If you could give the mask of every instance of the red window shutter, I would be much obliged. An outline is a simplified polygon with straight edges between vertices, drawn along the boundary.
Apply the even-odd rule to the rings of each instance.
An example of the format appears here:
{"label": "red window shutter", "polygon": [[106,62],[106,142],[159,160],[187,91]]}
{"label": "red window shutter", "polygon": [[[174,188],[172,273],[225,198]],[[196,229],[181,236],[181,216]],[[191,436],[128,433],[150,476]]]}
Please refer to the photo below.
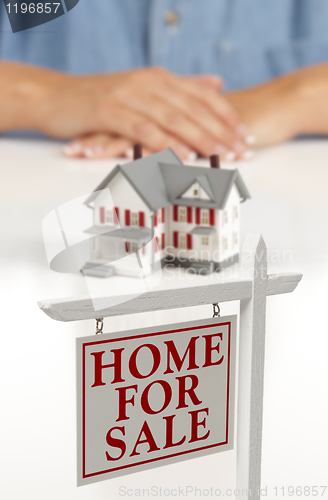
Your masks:
{"label": "red window shutter", "polygon": [[158,252],[158,237],[155,237],[155,252]]}
{"label": "red window shutter", "polygon": [[187,207],[187,221],[188,223],[192,223],[192,207]]}
{"label": "red window shutter", "polygon": [[166,234],[162,233],[161,238],[162,250],[166,249],[165,248],[165,235]]}
{"label": "red window shutter", "polygon": [[165,210],[163,207],[161,210],[162,219],[162,223],[166,222],[165,221]]}
{"label": "red window shutter", "polygon": [[210,225],[213,226],[215,225],[215,211],[214,209],[210,209],[210,215],[209,213],[210,218],[209,216]]}
{"label": "red window shutter", "polygon": [[179,206],[175,205],[173,207],[173,221],[178,221],[178,207]]}
{"label": "red window shutter", "polygon": [[192,236],[191,234],[187,234],[187,248],[188,250],[192,250]]}
{"label": "red window shutter", "polygon": [[125,210],[125,224],[126,226],[130,226],[130,210]]}
{"label": "red window shutter", "polygon": [[196,209],[196,224],[200,224],[200,209],[198,206]]}
{"label": "red window shutter", "polygon": [[105,207],[100,207],[99,209],[99,213],[100,223],[105,223]]}
{"label": "red window shutter", "polygon": [[145,223],[145,216],[144,212],[140,211],[139,214],[139,225],[140,227],[144,227]]}
{"label": "red window shutter", "polygon": [[127,242],[125,242],[125,247],[126,253],[129,253],[130,251],[130,244]]}
{"label": "red window shutter", "polygon": [[178,233],[179,232],[175,231],[173,233],[173,244],[174,248],[178,248]]}
{"label": "red window shutter", "polygon": [[119,209],[118,207],[114,207],[114,211],[113,216],[114,224],[118,224],[119,222]]}
{"label": "red window shutter", "polygon": [[157,213],[154,217],[154,226],[157,227],[158,223],[158,218]]}

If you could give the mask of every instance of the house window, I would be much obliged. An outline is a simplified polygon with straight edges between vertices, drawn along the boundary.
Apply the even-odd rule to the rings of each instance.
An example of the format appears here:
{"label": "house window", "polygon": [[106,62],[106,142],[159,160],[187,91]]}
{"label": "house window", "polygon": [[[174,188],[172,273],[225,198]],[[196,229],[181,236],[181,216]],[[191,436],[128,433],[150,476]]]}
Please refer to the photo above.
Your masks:
{"label": "house window", "polygon": [[238,244],[238,236],[237,232],[233,232],[233,247],[236,247]]}
{"label": "house window", "polygon": [[209,244],[209,237],[207,236],[202,236],[201,243],[204,246],[208,246]]}
{"label": "house window", "polygon": [[161,223],[162,221],[161,210],[159,210],[157,214],[158,219],[158,223]]}
{"label": "house window", "polygon": [[195,197],[198,197],[199,196],[199,192],[198,189],[194,189],[193,193]]}
{"label": "house window", "polygon": [[179,207],[179,222],[186,222],[186,208],[184,207]]}
{"label": "house window", "polygon": [[233,206],[233,222],[235,222],[238,218],[239,215],[238,210],[238,206]]}
{"label": "house window", "polygon": [[227,237],[223,237],[222,240],[222,247],[224,252],[228,250],[228,239]]}
{"label": "house window", "polygon": [[182,249],[186,249],[186,234],[180,233],[179,236],[179,248]]}
{"label": "house window", "polygon": [[111,210],[106,210],[106,223],[113,224],[113,211]]}
{"label": "house window", "polygon": [[224,210],[222,214],[222,226],[225,226],[228,222],[228,214],[227,210]]}
{"label": "house window", "polygon": [[133,226],[137,226],[139,225],[138,214],[137,212],[131,212],[131,225]]}
{"label": "house window", "polygon": [[207,210],[202,210],[201,213],[201,224],[204,225],[208,225],[209,223],[209,211]]}

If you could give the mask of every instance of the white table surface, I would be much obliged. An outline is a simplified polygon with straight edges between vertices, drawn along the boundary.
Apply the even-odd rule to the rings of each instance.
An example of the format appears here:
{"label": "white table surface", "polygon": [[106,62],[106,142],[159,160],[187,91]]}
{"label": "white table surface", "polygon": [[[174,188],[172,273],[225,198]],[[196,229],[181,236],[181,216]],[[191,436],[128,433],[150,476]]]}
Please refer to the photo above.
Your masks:
{"label": "white table surface", "polygon": [[[61,154],[61,144],[48,141],[21,141],[0,139],[1,193],[1,274],[0,287],[2,311],[0,447],[0,497],[6,500],[31,499],[37,500],[118,499],[131,487],[134,498],[137,489],[156,487],[170,490],[190,486],[209,491],[209,496],[215,496],[215,489],[221,488],[221,495],[229,496],[228,488],[235,488],[235,451],[205,457],[80,488],[76,488],[75,385],[75,337],[93,334],[94,322],[59,323],[52,320],[38,309],[37,300],[87,294],[84,277],[53,273],[49,268],[42,239],[42,219],[53,209],[94,189],[116,162],[110,161],[67,160]],[[288,496],[288,487],[328,485],[328,402],[327,393],[328,371],[327,351],[328,347],[327,303],[328,253],[328,139],[291,143],[258,152],[253,162],[239,162],[238,167],[252,195],[252,200],[242,205],[242,239],[250,232],[262,234],[268,247],[270,271],[300,271],[305,275],[295,293],[268,298],[265,379],[262,476],[263,488],[267,487],[267,498],[283,498]],[[211,314],[211,305],[199,307],[105,319],[105,332],[207,317]],[[222,314],[238,312],[238,303],[227,303],[222,306]],[[328,487],[323,497],[328,499]],[[195,497],[195,489],[188,496]]]}

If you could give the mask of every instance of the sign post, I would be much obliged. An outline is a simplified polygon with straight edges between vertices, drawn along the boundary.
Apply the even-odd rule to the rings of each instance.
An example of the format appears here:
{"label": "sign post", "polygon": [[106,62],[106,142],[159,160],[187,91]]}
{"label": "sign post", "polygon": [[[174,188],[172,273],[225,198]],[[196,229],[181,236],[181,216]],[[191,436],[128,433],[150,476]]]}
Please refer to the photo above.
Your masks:
{"label": "sign post", "polygon": [[[236,498],[242,498],[243,490],[249,490],[252,499],[260,499],[263,395],[266,296],[292,292],[297,286],[302,277],[300,273],[286,273],[278,275],[267,275],[267,262],[266,247],[262,237],[257,235],[249,235],[244,243],[241,265],[234,277],[215,282],[211,278],[203,280],[201,285],[190,286],[190,283],[175,287],[171,285],[152,290],[140,296],[130,299],[126,295],[118,305],[116,297],[111,307],[109,297],[104,298],[104,307],[101,312],[101,317],[107,317],[144,312],[209,304],[221,303],[226,301],[239,300],[241,305],[240,309],[239,376],[237,404],[237,489],[240,493]],[[162,370],[161,377],[147,379],[147,373],[143,373],[144,378],[136,379],[131,371],[126,375],[130,378],[121,384],[117,384],[123,403],[123,410],[126,409],[126,418],[130,415],[136,404],[143,409],[159,411],[168,400],[168,407],[172,403],[172,413],[166,414],[172,418],[164,421],[170,439],[171,426],[175,418],[178,423],[178,411],[169,397],[170,393]],[[40,308],[52,318],[61,321],[72,321],[86,319],[96,319],[100,317],[99,310],[95,311],[90,298],[50,300],[39,302]],[[126,446],[126,451],[122,455],[122,459],[127,460],[125,455],[129,454],[129,461],[124,463],[132,468],[139,459],[144,460],[133,452],[140,453],[142,440],[145,439],[145,432],[141,434],[143,422],[140,421],[142,427],[135,430],[136,435],[123,436],[123,430],[112,431],[109,436],[109,440],[114,438],[121,441],[122,449],[118,446],[116,452],[118,456]],[[186,437],[186,447],[190,445],[190,455],[198,452],[191,447],[196,443],[191,442],[191,424],[189,419],[188,428],[188,436],[184,433],[185,427],[178,429],[174,439],[181,440]],[[127,348],[128,359],[142,355],[140,351],[133,355],[138,348],[132,338],[123,345],[117,343],[116,349]],[[157,382],[157,389],[162,387],[162,399],[156,402],[150,399],[151,388],[147,389],[149,384],[155,384],[156,379],[164,381],[162,386]],[[206,412],[199,416],[197,430],[197,436],[206,436],[206,423],[212,425]],[[176,363],[184,355],[187,341],[191,342],[191,336],[184,337],[181,332],[171,333],[186,343],[177,347]],[[157,331],[157,339],[153,345],[159,350],[161,359],[165,366],[163,355],[165,351],[162,343],[164,332]],[[104,377],[102,381],[107,386],[112,385],[113,369],[100,368],[100,372]],[[160,457],[165,446],[167,438],[163,435],[159,438],[156,431],[155,443],[160,450],[153,450],[158,454],[155,458]],[[181,367],[181,373],[176,373],[178,366],[173,364],[175,371],[172,375],[173,379],[184,377],[188,374],[186,359]],[[87,350],[88,354],[100,363],[100,353],[103,349],[105,357],[107,349],[103,348],[99,350]],[[213,449],[219,450],[218,440],[221,430],[219,425],[213,434],[216,439],[213,443]],[[89,386],[95,383],[95,367],[94,363],[94,369],[88,372],[89,380]],[[210,369],[218,369],[218,367],[202,367],[202,376],[210,373]],[[110,365],[113,361],[104,358],[98,366]],[[132,388],[128,390],[123,388],[125,383],[129,386],[137,385],[138,391]],[[169,458],[175,461],[185,458],[186,454]],[[128,424],[128,420],[117,421],[117,426],[124,427],[124,423]],[[143,348],[145,356],[151,352],[151,348]],[[132,360],[132,371],[139,366],[135,359],[135,366]],[[161,416],[160,410],[157,415],[150,414],[151,419]],[[77,341],[80,349],[83,343],[83,338]],[[117,420],[117,402],[113,409]],[[128,311],[124,304],[129,299],[129,306]],[[221,318],[215,318],[216,324],[220,324]],[[155,366],[149,360],[149,370]],[[100,391],[104,390],[104,386],[95,387]],[[134,405],[127,402],[134,397]],[[179,389],[175,389],[175,396],[179,395]],[[152,440],[148,432],[148,443]],[[228,349],[222,342],[222,349]],[[105,371],[109,379],[105,380]],[[219,380],[219,371],[215,375]],[[213,324],[210,319],[206,324]],[[102,463],[97,464],[101,470]],[[93,467],[92,461],[87,464]],[[188,401],[192,400],[189,393]],[[93,408],[96,413],[99,408]],[[152,374],[156,377],[157,371]],[[140,403],[143,396],[143,405]],[[190,408],[187,412],[195,410]],[[87,397],[92,397],[90,392]],[[118,336],[115,342],[119,342]],[[209,404],[204,408],[210,408]],[[169,453],[167,448],[164,452]],[[98,304],[102,302],[100,298]],[[197,397],[197,387],[195,393]]]}

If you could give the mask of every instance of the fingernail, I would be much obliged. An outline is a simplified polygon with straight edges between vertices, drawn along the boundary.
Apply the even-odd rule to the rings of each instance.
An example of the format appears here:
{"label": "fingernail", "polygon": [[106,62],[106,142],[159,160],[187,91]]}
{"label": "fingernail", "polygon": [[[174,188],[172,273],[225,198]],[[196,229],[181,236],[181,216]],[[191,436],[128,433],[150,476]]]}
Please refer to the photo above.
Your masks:
{"label": "fingernail", "polygon": [[246,143],[249,145],[251,145],[257,142],[257,139],[255,135],[248,135],[245,139]]}
{"label": "fingernail", "polygon": [[177,155],[182,159],[189,160],[189,156],[191,152],[190,149],[182,145],[181,145],[177,147]]}
{"label": "fingernail", "polygon": [[96,156],[100,156],[104,151],[104,147],[102,144],[98,144],[91,147],[85,148],[84,153],[88,158],[91,158]]}
{"label": "fingernail", "polygon": [[238,141],[234,143],[234,150],[237,154],[241,154],[240,155],[244,153],[246,148],[244,143]]}
{"label": "fingernail", "polygon": [[63,149],[64,154],[68,156],[72,156],[76,154],[81,153],[83,149],[82,144],[78,142],[67,144]]}
{"label": "fingernail", "polygon": [[94,157],[94,151],[90,148],[86,148],[84,151],[84,153],[87,158],[91,158]]}
{"label": "fingernail", "polygon": [[230,162],[235,161],[237,156],[235,152],[231,151],[230,151],[225,155],[224,160]]}
{"label": "fingernail", "polygon": [[217,144],[215,148],[216,153],[224,160],[229,162],[233,161],[237,158],[237,154],[233,151],[229,151],[226,147],[220,144]]}
{"label": "fingernail", "polygon": [[241,135],[245,137],[249,135],[249,129],[247,125],[243,123],[237,126],[237,132]]}
{"label": "fingernail", "polygon": [[188,156],[188,161],[194,162],[195,160],[196,162],[197,157],[197,153],[195,152],[190,152]]}
{"label": "fingernail", "polygon": [[133,157],[133,148],[127,148],[125,152],[125,154],[127,158],[132,159]]}
{"label": "fingernail", "polygon": [[247,150],[246,152],[242,154],[242,159],[247,160],[249,160],[253,158],[254,156],[254,152],[251,150]]}
{"label": "fingernail", "polygon": [[215,152],[220,156],[226,156],[229,152],[229,150],[224,146],[220,144],[219,144],[215,146]]}

